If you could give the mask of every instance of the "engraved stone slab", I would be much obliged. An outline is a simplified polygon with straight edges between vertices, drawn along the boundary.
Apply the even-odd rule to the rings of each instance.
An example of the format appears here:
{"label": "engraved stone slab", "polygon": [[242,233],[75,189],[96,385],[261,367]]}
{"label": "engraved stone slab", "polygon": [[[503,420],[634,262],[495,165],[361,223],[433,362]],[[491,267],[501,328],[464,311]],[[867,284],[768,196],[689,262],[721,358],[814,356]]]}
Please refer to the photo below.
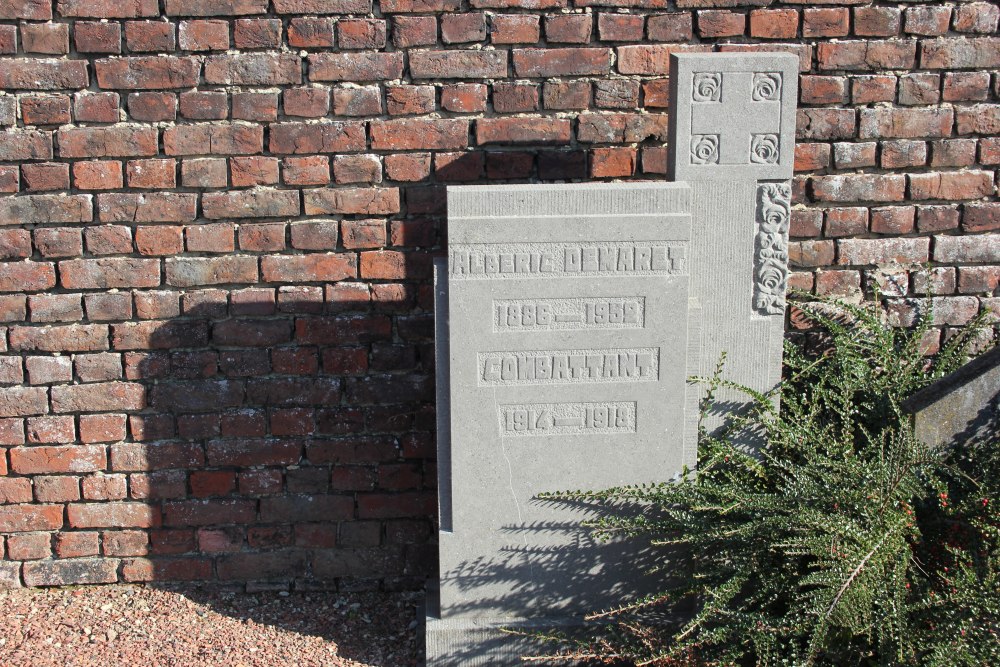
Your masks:
{"label": "engraved stone slab", "polygon": [[916,437],[927,446],[934,448],[955,444],[960,445],[987,441],[995,436],[1000,426],[1000,346],[984,354],[917,393],[903,403],[903,408],[912,414]]}
{"label": "engraved stone slab", "polygon": [[539,492],[563,489],[595,489],[668,480],[695,462],[696,415],[686,377],[697,369],[697,348],[689,349],[689,319],[696,326],[699,313],[689,300],[690,189],[684,184],[646,183],[539,186],[449,187],[449,243],[446,280],[437,275],[438,319],[447,314],[448,345],[446,369],[439,358],[439,386],[447,384],[446,441],[439,439],[441,506],[439,616],[428,624],[428,665],[517,664],[471,640],[485,628],[522,619],[573,617],[615,601],[626,582],[629,590],[642,590],[642,557],[624,556],[621,543],[597,544],[578,528],[584,510],[534,500]]}
{"label": "engraved stone slab", "polygon": [[669,151],[668,174],[672,180],[789,179],[793,174],[798,59],[790,54],[725,53],[701,54],[672,54],[670,76],[672,89],[677,94],[671,99],[670,134],[672,143]]}

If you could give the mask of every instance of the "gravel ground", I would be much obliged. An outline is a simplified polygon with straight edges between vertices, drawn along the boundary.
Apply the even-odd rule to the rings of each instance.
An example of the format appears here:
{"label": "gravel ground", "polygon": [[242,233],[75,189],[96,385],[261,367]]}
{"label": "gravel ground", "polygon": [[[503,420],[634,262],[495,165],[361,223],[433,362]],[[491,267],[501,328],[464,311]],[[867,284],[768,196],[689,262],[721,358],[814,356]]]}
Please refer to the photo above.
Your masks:
{"label": "gravel ground", "polygon": [[295,666],[408,667],[422,664],[422,627],[418,624],[417,609],[422,597],[411,593],[374,593],[352,594],[322,593],[239,593],[195,587],[168,589],[142,586],[116,585],[59,589],[20,589],[0,592],[0,665],[7,667],[110,667],[120,665],[143,667],[272,667]]}

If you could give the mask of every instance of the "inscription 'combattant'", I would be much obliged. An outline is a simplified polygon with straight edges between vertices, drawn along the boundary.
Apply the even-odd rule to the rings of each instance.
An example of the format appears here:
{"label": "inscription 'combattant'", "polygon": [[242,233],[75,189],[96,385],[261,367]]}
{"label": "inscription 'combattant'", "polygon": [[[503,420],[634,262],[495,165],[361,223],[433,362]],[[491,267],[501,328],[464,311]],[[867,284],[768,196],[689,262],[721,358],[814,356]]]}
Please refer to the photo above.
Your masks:
{"label": "inscription 'combattant'", "polygon": [[479,354],[480,383],[484,385],[501,385],[555,382],[610,382],[655,381],[658,377],[658,348],[641,348],[637,349],[618,349],[518,352],[492,352]]}

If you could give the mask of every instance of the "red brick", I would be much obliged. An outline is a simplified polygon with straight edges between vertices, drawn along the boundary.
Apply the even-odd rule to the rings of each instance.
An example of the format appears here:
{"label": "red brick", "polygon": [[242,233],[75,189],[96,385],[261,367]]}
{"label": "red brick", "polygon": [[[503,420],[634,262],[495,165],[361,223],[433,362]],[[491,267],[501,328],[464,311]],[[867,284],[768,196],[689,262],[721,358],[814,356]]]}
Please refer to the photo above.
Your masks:
{"label": "red brick", "polygon": [[212,125],[201,124],[170,127],[165,130],[163,136],[164,152],[168,155],[200,155],[204,154],[223,155],[235,155],[259,153],[263,151],[263,127],[259,125],[226,124]]}
{"label": "red brick", "polygon": [[837,265],[862,265],[913,264],[924,263],[929,260],[929,238],[883,238],[881,239],[843,239],[838,241],[838,250]]}
{"label": "red brick", "polygon": [[[309,79],[314,82],[331,81],[347,81],[356,82],[398,79],[402,77],[403,66],[403,58],[400,52],[391,53],[329,53],[313,54],[308,57],[309,67]],[[411,54],[411,70],[413,54]],[[419,76],[414,72],[414,76]]]}
{"label": "red brick", "polygon": [[382,104],[381,91],[377,85],[358,88],[338,88],[333,91],[333,103],[335,116],[363,116],[380,115],[382,111]]}
{"label": "red brick", "polygon": [[468,145],[468,132],[469,122],[465,120],[453,119],[432,120],[428,119],[407,120],[373,121],[371,124],[372,150],[438,149],[442,150],[464,148]]}
{"label": "red brick", "polygon": [[95,122],[112,123],[119,121],[119,107],[120,97],[118,93],[75,93],[74,98],[74,114],[78,122]]}
{"label": "red brick", "polygon": [[[945,72],[942,99],[946,101],[982,101],[987,99],[989,92],[989,72]],[[963,110],[958,113],[959,123],[963,117]]]}
{"label": "red brick", "polygon": [[490,118],[478,120],[476,124],[476,140],[479,145],[494,143],[528,143],[532,144],[547,143],[569,143],[571,136],[571,126],[569,120],[559,119],[537,118]]}
{"label": "red brick", "polygon": [[49,95],[47,96],[25,96],[21,98],[21,115],[25,124],[40,125],[70,123],[70,101],[68,95]]}
{"label": "red brick", "polygon": [[400,181],[418,181],[428,177],[430,172],[431,158],[430,153],[407,153],[396,155],[386,155],[385,160],[386,173],[389,179]]}
{"label": "red brick", "polygon": [[61,475],[59,476],[40,476],[34,478],[35,493],[36,501],[41,502],[68,502],[80,500],[80,477]]}
{"label": "red brick", "polygon": [[597,148],[593,150],[591,165],[591,176],[596,178],[607,177],[628,177],[633,175],[636,169],[637,155],[635,148],[613,147],[611,148]]}
{"label": "red brick", "polygon": [[916,64],[916,42],[911,40],[868,41],[852,41],[821,43],[817,45],[817,53],[818,63],[821,70],[862,70],[913,69]]}
{"label": "red brick", "polygon": [[491,40],[493,44],[535,44],[540,37],[539,16],[515,14],[510,15],[498,14],[491,17]]}
{"label": "red brick", "polygon": [[102,193],[97,195],[99,216],[102,222],[129,222],[133,223],[152,222],[191,222],[197,217],[197,195],[189,193],[163,192],[150,192],[148,193]]}
{"label": "red brick", "polygon": [[413,46],[432,45],[437,42],[437,19],[431,16],[410,17],[398,16],[393,18],[393,43],[396,47],[401,49]]}
{"label": "red brick", "polygon": [[52,136],[50,132],[27,131],[29,132],[5,132],[0,135],[0,159],[12,161],[42,159],[49,159],[53,158]]}
{"label": "red brick", "polygon": [[704,38],[730,37],[742,35],[746,28],[746,15],[723,10],[705,10],[697,12],[699,35]]}
{"label": "red brick", "polygon": [[44,416],[40,417],[29,417],[26,421],[26,442],[33,444],[63,444],[75,442],[76,437],[75,424],[73,416]]}
{"label": "red brick", "polygon": [[870,225],[872,233],[900,235],[910,233],[914,230],[915,214],[915,209],[911,206],[897,206],[893,207],[880,207],[871,209],[871,218]]}
{"label": "red brick", "polygon": [[568,14],[566,15],[551,15],[545,17],[545,35],[548,42],[553,43],[569,43],[584,44],[590,42],[590,38],[593,24],[592,16],[588,14]]}
{"label": "red brick", "polygon": [[196,59],[161,55],[159,56],[136,56],[96,60],[94,66],[98,84],[102,88],[136,90],[150,90],[195,87],[199,82],[200,65]]}
{"label": "red brick", "polygon": [[805,75],[800,78],[800,91],[801,101],[806,104],[842,104],[847,102],[848,95],[847,86],[848,81],[847,77],[831,76],[811,76]]}
{"label": "red brick", "polygon": [[266,13],[268,6],[267,0],[214,0],[208,3],[201,0],[166,0],[166,16],[224,16],[262,14]]}
{"label": "red brick", "polygon": [[356,277],[357,273],[357,263],[354,255],[346,253],[315,254],[288,256],[271,256],[262,258],[262,276],[265,281],[286,282],[312,282],[335,281]]}
{"label": "red brick", "polygon": [[482,84],[466,83],[468,84],[455,84],[443,86],[441,94],[441,105],[443,109],[459,113],[472,113],[486,110],[487,100],[487,87]]}
{"label": "red brick", "polygon": [[647,29],[649,40],[656,42],[687,42],[693,37],[693,25],[692,14],[688,12],[676,12],[672,13],[651,15],[647,20]]}
{"label": "red brick", "polygon": [[158,131],[152,128],[125,125],[105,128],[82,128],[60,129],[57,134],[60,158],[83,158],[149,156],[157,155],[158,149]]}
{"label": "red brick", "polygon": [[799,13],[796,9],[776,9],[772,10],[759,9],[750,11],[750,33],[752,37],[768,39],[794,39],[798,34]]}
{"label": "red brick", "polygon": [[[0,18],[5,19],[20,19],[49,20],[53,18],[52,9],[52,3],[48,0],[6,0],[0,4]],[[64,5],[64,1],[60,1],[60,6]]]}
{"label": "red brick", "polygon": [[334,179],[338,184],[353,183],[380,183],[382,179],[382,166],[378,157],[374,155],[339,155],[334,158],[333,169]]}
{"label": "red brick", "polygon": [[953,119],[952,109],[939,108],[928,109],[874,108],[861,110],[860,134],[861,138],[900,138],[945,137],[950,136]]}
{"label": "red brick", "polygon": [[85,236],[87,251],[95,255],[124,254],[132,252],[132,242],[131,229],[125,226],[101,225],[102,226],[88,227],[85,231]]}
{"label": "red brick", "polygon": [[957,134],[995,134],[1000,132],[1000,105],[992,104],[978,104],[970,106],[957,108]]}
{"label": "red brick", "polygon": [[297,17],[290,20],[288,27],[288,40],[289,46],[299,48],[332,48],[334,44],[334,20],[329,18],[307,18]]}
{"label": "red brick", "polygon": [[852,101],[856,104],[867,104],[877,102],[891,102],[895,100],[897,78],[892,75],[864,75],[852,77]]}
{"label": "red brick", "polygon": [[288,154],[300,154],[344,152],[364,150],[366,146],[364,123],[352,121],[333,121],[322,123],[281,123],[270,126],[270,150],[275,153]]}
{"label": "red brick", "polygon": [[189,581],[206,580],[212,578],[212,560],[203,558],[179,558],[169,559],[159,558],[153,559],[133,558],[126,560],[122,566],[122,576],[124,581],[131,582],[176,581]]}
{"label": "red brick", "polygon": [[31,235],[28,230],[20,229],[8,229],[4,230],[0,230],[0,259],[18,259],[30,257],[32,253],[31,240]]}
{"label": "red brick", "polygon": [[102,503],[72,504],[68,506],[69,525],[75,528],[123,528],[127,527],[146,528],[159,526],[160,516],[159,509],[144,503],[132,502],[108,502]]}
{"label": "red brick", "polygon": [[0,292],[18,292],[43,291],[54,287],[56,283],[54,264],[46,262],[39,262],[26,261],[14,263],[0,263]]}
{"label": "red brick", "polygon": [[795,149],[795,161],[794,163],[795,171],[815,171],[829,168],[831,152],[829,144],[821,143],[797,143]]}
{"label": "red brick", "polygon": [[297,191],[256,189],[234,192],[206,193],[202,198],[203,216],[209,219],[295,216],[299,214],[299,200]]}
{"label": "red brick", "polygon": [[84,477],[82,482],[83,498],[89,500],[123,500],[127,495],[127,479],[125,475],[119,474],[99,474]]}
{"label": "red brick", "polygon": [[962,222],[962,230],[973,233],[1000,229],[1000,205],[991,202],[989,203],[969,203],[964,206]]}
{"label": "red brick", "polygon": [[564,82],[554,81],[556,82],[546,82],[543,87],[543,104],[546,109],[566,110],[571,109],[586,109],[590,106],[591,98],[591,83],[586,81]]}
{"label": "red brick", "polygon": [[598,18],[598,31],[599,39],[603,41],[618,41],[622,42],[641,41],[644,35],[645,17],[640,15],[599,13]]}
{"label": "red brick", "polygon": [[851,207],[849,208],[831,208],[826,210],[826,236],[832,238],[836,237],[864,235],[867,231],[868,215],[868,209],[863,207]]}
{"label": "red brick", "polygon": [[149,537],[146,530],[116,530],[103,532],[103,539],[104,555],[117,557],[126,556],[138,556],[145,555],[149,550]]}
{"label": "red brick", "polygon": [[55,55],[61,55],[69,52],[69,24],[57,23],[43,23],[41,24],[22,24],[20,28],[22,48],[27,53],[35,53]]}
{"label": "red brick", "polygon": [[898,8],[882,7],[855,7],[854,11],[854,34],[858,36],[873,37],[884,37],[897,35],[900,31],[901,21],[901,12]]}
{"label": "red brick", "polygon": [[960,5],[955,8],[953,23],[953,28],[959,32],[992,33],[996,31],[1000,14],[1000,8],[993,4],[986,2],[974,2]]}
{"label": "red brick", "polygon": [[922,68],[931,69],[955,69],[962,68],[977,69],[994,68],[1000,65],[1000,38],[992,37],[982,37],[984,38],[923,40],[921,44],[920,64]]}
{"label": "red brick", "polygon": [[69,189],[69,165],[64,163],[32,163],[22,165],[21,172],[26,191],[48,191]]}
{"label": "red brick", "polygon": [[513,49],[514,69],[518,77],[540,77],[606,75],[610,73],[611,51],[605,48],[564,48],[560,49]]}
{"label": "red brick", "polygon": [[896,169],[924,165],[927,161],[927,152],[926,141],[895,140],[882,142],[881,167],[888,169]]}
{"label": "red brick", "polygon": [[226,50],[230,44],[228,22],[215,20],[195,20],[193,21],[181,21],[179,27],[179,45],[182,50],[191,51]]}
{"label": "red brick", "polygon": [[165,263],[167,284],[178,287],[189,287],[197,285],[207,285],[233,283],[255,283],[258,277],[256,257],[230,256],[214,258],[168,258]]}
{"label": "red brick", "polygon": [[223,158],[205,158],[203,159],[190,159],[182,161],[181,182],[185,187],[204,188],[225,188],[228,183],[228,176],[227,161]]}
{"label": "red brick", "polygon": [[885,202],[900,201],[904,200],[905,182],[904,175],[883,175],[849,174],[848,175],[824,176],[815,177],[813,181],[814,192],[817,199],[821,201],[844,202],[869,201]]}
{"label": "red brick", "polygon": [[189,91],[180,94],[180,107],[181,117],[200,120],[223,120],[227,118],[229,109],[227,93],[223,92]]}
{"label": "red brick", "polygon": [[106,442],[114,442],[124,439],[126,434],[126,423],[124,415],[107,414],[103,415],[83,415],[79,416],[80,424],[80,440],[85,443]]}
{"label": "red brick", "polygon": [[123,186],[122,166],[120,162],[114,161],[86,161],[73,163],[73,179],[74,185],[77,189],[90,190],[119,189]]}
{"label": "red brick", "polygon": [[324,185],[330,182],[330,171],[329,158],[325,156],[309,156],[307,157],[290,157],[282,159],[282,170],[284,182],[289,185]]}
{"label": "red brick", "polygon": [[233,32],[234,44],[237,49],[252,49],[279,48],[281,44],[281,37],[282,31],[280,19],[237,19],[235,23]]}
{"label": "red brick", "polygon": [[135,229],[135,243],[137,251],[143,255],[153,255],[168,256],[183,252],[183,228],[178,226],[140,226]]}
{"label": "red brick", "polygon": [[99,551],[99,533],[95,531],[75,531],[58,533],[55,537],[55,553],[58,558],[78,558],[97,555]]}
{"label": "red brick", "polygon": [[618,72],[622,74],[657,75],[667,75],[669,71],[669,61],[671,53],[688,52],[707,52],[711,50],[711,46],[703,45],[629,45],[616,47]]}
{"label": "red brick", "polygon": [[931,5],[925,6],[908,7],[905,11],[904,31],[908,33],[924,36],[937,36],[945,34],[948,30],[952,8],[945,6],[941,7]]}
{"label": "red brick", "polygon": [[157,189],[170,189],[176,186],[175,172],[176,168],[176,161],[172,159],[157,159],[153,160],[130,160],[127,164],[128,184],[130,188]]}
{"label": "red brick", "polygon": [[239,242],[241,250],[256,251],[279,251],[285,248],[285,223],[274,223],[272,224],[241,224],[238,233]]}
{"label": "red brick", "polygon": [[207,83],[229,85],[268,85],[297,84],[302,82],[301,61],[298,55],[290,54],[248,53],[250,54],[209,56],[205,62],[204,78]]}
{"label": "red brick", "polygon": [[28,478],[8,478],[4,477],[0,479],[0,504],[28,503],[32,502],[32,480]]}
{"label": "red brick", "polygon": [[279,158],[253,156],[255,157],[234,157],[230,159],[231,177],[231,183],[233,187],[245,187],[263,185],[272,185],[277,184],[279,177]]}
{"label": "red brick", "polygon": [[934,172],[923,174],[910,174],[910,196],[914,199],[944,199],[948,200],[977,199],[993,195],[995,190],[993,183],[993,173],[984,171],[962,171],[958,172]]}
{"label": "red brick", "polygon": [[69,351],[94,351],[107,349],[106,331],[107,327],[103,325],[91,325],[75,324],[73,325],[46,327],[12,327],[10,331],[10,344],[12,350],[30,350],[50,352]]}
{"label": "red brick", "polygon": [[14,472],[25,475],[98,471],[106,468],[106,456],[104,447],[96,445],[56,445],[50,446],[16,447],[10,450],[11,468]]}
{"label": "red brick", "polygon": [[435,108],[435,88],[431,86],[394,85],[386,87],[386,111],[391,115],[423,114],[433,112]]}
{"label": "red brick", "polygon": [[131,2],[117,2],[113,0],[59,0],[57,4],[57,10],[60,16],[65,17],[92,18],[135,18],[157,16],[159,12],[158,2],[154,0],[135,0]]}
{"label": "red brick", "polygon": [[121,54],[121,26],[117,23],[85,22],[77,22],[74,27],[74,42],[77,51],[81,53]]}
{"label": "red brick", "polygon": [[128,95],[128,109],[130,117],[134,120],[145,121],[166,121],[175,119],[177,112],[177,97],[172,93],[158,93],[148,92],[146,93],[133,93]]}
{"label": "red brick", "polygon": [[175,24],[169,22],[155,21],[130,21],[125,23],[125,35],[127,48],[133,52],[169,52],[174,50],[176,45],[175,32]]}
{"label": "red brick", "polygon": [[88,87],[89,81],[85,61],[75,60],[11,59],[0,72],[0,88],[27,90],[57,90],[61,89],[80,90]]}

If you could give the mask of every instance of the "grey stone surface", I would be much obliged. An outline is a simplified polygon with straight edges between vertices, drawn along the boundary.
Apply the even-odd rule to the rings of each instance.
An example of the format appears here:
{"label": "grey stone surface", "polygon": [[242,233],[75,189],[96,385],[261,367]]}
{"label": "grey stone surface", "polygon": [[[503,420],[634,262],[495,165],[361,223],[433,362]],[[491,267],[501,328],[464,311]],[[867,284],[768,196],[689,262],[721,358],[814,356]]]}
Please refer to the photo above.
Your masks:
{"label": "grey stone surface", "polygon": [[[697,403],[704,387],[684,383],[691,375],[710,375],[722,353],[728,354],[724,376],[760,392],[770,391],[780,379],[785,297],[798,60],[785,54],[679,54],[672,59],[672,172],[681,183],[654,183],[449,187],[449,257],[436,267],[441,578],[427,619],[428,665],[516,665],[529,647],[499,638],[500,625],[527,627],[536,622],[572,624],[580,615],[655,589],[657,582],[645,573],[653,555],[630,543],[595,544],[577,528],[590,509],[536,501],[538,492],[565,489],[599,489],[624,484],[666,481],[696,461]],[[722,389],[716,394],[720,410],[708,418],[709,429],[721,424],[725,414],[745,407],[747,396]],[[692,160],[693,143],[715,135],[715,153]]]}
{"label": "grey stone surface", "polygon": [[673,180],[779,180],[791,178],[793,171],[798,59],[791,54],[763,53],[671,54],[670,148],[668,162],[668,175]]}
{"label": "grey stone surface", "polygon": [[[697,367],[697,349],[689,350],[689,321],[697,327],[699,313],[689,296],[690,189],[682,184],[449,187],[449,248],[447,281],[437,274],[438,335],[448,339],[447,357],[439,357],[439,376],[448,386],[449,400],[438,404],[442,427],[439,436],[441,503],[439,614],[428,622],[429,664],[502,664],[508,649],[492,644],[496,626],[528,619],[573,617],[617,600],[626,591],[642,590],[644,560],[631,546],[620,543],[597,544],[578,526],[587,508],[536,501],[540,491],[598,488],[669,480],[695,461],[694,391],[685,381]],[[486,641],[480,651],[492,661],[470,662],[469,646]]]}
{"label": "grey stone surface", "polygon": [[1000,426],[1000,347],[997,347],[914,395],[904,403],[903,408],[912,413],[916,437],[930,447],[939,447],[954,444],[960,445],[988,438],[995,438]]}

